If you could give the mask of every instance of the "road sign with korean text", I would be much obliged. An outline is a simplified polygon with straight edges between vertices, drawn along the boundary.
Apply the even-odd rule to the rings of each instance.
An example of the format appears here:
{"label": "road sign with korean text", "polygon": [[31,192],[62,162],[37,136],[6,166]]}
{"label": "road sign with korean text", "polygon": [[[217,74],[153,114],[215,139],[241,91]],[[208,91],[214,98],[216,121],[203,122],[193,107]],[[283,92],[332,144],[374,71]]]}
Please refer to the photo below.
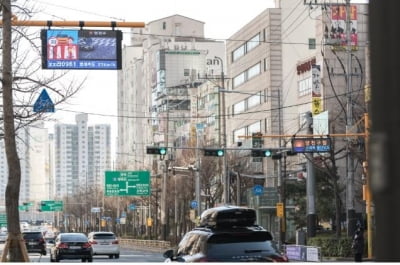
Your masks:
{"label": "road sign with korean text", "polygon": [[105,196],[150,196],[150,171],[105,171]]}

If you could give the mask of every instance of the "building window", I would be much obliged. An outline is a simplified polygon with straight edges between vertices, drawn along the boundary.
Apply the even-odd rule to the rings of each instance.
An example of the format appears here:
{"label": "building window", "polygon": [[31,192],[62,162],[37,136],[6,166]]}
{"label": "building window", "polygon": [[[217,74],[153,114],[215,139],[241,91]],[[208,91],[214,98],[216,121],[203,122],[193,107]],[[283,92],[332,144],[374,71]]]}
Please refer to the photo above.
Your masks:
{"label": "building window", "polygon": [[237,48],[237,49],[232,52],[232,60],[233,62],[240,58],[241,57],[245,54],[245,47],[246,46],[242,45],[241,46]]}
{"label": "building window", "polygon": [[242,101],[233,105],[233,115],[238,114],[244,111],[245,109],[245,101]]}
{"label": "building window", "polygon": [[245,43],[240,46],[233,51],[232,54],[232,62],[236,61],[237,60],[246,54],[259,45],[260,45],[260,38],[261,36],[259,32],[257,35],[256,35]]}
{"label": "building window", "polygon": [[255,76],[260,74],[261,72],[261,65],[262,64],[258,63],[257,64],[248,69],[247,74],[247,78],[248,80]]}
{"label": "building window", "polygon": [[298,94],[300,97],[303,96],[311,94],[312,90],[312,78],[310,77],[305,79],[304,79],[298,82]]}
{"label": "building window", "polygon": [[244,83],[245,79],[245,72],[243,72],[241,73],[235,77],[234,76],[233,83],[233,88],[237,87],[242,84]]}
{"label": "building window", "polygon": [[163,22],[162,25],[162,29],[165,30],[166,30],[166,26],[167,26],[166,22]]}
{"label": "building window", "polygon": [[246,132],[246,128],[241,128],[239,129],[234,131],[233,134],[234,142],[240,142],[242,141],[240,137],[239,139],[239,136],[245,136]]}
{"label": "building window", "polygon": [[261,72],[261,64],[260,62],[246,70],[235,77],[234,76],[233,83],[233,88],[235,88],[241,85],[242,84],[255,76],[260,74]]}
{"label": "building window", "polygon": [[260,104],[261,104],[261,98],[262,100],[261,93],[258,94],[250,97],[249,97],[247,101],[248,101],[248,108],[251,108]]}
{"label": "building window", "polygon": [[257,122],[252,124],[248,126],[248,135],[252,135],[253,133],[257,133],[261,132],[261,122],[259,121]]}
{"label": "building window", "polygon": [[253,49],[259,45],[260,45],[260,35],[259,33],[251,39],[246,43],[247,50],[246,51],[247,53],[251,51]]}

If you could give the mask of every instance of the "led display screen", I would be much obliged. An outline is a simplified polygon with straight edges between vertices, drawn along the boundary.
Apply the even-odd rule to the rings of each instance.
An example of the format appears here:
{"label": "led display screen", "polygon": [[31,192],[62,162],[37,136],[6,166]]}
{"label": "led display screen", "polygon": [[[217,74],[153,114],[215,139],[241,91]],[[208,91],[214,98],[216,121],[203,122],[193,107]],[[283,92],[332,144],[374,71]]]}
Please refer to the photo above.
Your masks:
{"label": "led display screen", "polygon": [[121,52],[122,32],[118,30],[84,30],[62,29],[50,29],[41,31],[42,47],[42,69],[101,69],[105,70],[110,69],[121,69]]}

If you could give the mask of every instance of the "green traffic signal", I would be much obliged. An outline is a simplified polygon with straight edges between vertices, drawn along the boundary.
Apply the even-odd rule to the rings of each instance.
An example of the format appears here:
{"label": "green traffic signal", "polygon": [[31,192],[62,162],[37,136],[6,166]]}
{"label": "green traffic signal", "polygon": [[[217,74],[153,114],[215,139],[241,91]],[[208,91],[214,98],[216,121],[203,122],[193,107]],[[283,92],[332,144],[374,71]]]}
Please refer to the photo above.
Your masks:
{"label": "green traffic signal", "polygon": [[267,149],[269,150],[265,150],[264,152],[264,156],[266,157],[270,157],[272,154],[271,150]]}
{"label": "green traffic signal", "polygon": [[273,151],[270,149],[252,149],[251,152],[251,156],[254,157],[271,157],[273,155]]}
{"label": "green traffic signal", "polygon": [[146,152],[147,154],[162,155],[166,155],[167,151],[167,148],[165,147],[149,146],[147,147],[146,148]]}
{"label": "green traffic signal", "polygon": [[204,150],[204,156],[214,156],[223,157],[224,155],[224,151],[223,149],[211,148],[207,148],[205,149]]}
{"label": "green traffic signal", "polygon": [[167,149],[163,147],[161,148],[159,148],[159,154],[161,155],[165,155],[167,153]]}

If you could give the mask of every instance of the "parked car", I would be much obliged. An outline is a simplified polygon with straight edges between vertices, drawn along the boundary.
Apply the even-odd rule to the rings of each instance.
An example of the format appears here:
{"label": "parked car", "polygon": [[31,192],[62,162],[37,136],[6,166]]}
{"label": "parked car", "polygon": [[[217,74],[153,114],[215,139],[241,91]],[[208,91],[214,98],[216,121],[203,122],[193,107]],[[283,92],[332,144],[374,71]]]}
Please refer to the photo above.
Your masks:
{"label": "parked car", "polygon": [[6,232],[0,232],[0,243],[5,243],[7,239],[8,233]]}
{"label": "parked car", "polygon": [[91,245],[88,241],[88,239],[86,235],[82,233],[61,233],[56,237],[54,246],[50,250],[50,262],[58,262],[66,259],[70,260],[77,259],[81,259],[82,262],[87,262],[85,261],[92,262],[93,260],[93,251]]}
{"label": "parked car", "polygon": [[93,251],[93,255],[108,255],[110,259],[111,258],[116,257],[114,258],[118,259],[120,254],[120,249],[119,242],[116,236],[113,232],[102,232],[98,231],[100,232],[91,232],[88,236],[89,242],[92,246]]}
{"label": "parked car", "polygon": [[260,226],[255,224],[256,214],[254,209],[232,206],[224,206],[206,210],[201,216],[200,226],[187,233],[180,242],[176,250],[172,249],[165,252],[164,256],[167,262],[177,261],[182,262],[287,262],[288,258],[279,251],[273,239],[272,234]]}
{"label": "parked car", "polygon": [[28,253],[38,253],[42,255],[47,255],[46,244],[44,237],[41,231],[23,231],[22,233],[25,243]]}

